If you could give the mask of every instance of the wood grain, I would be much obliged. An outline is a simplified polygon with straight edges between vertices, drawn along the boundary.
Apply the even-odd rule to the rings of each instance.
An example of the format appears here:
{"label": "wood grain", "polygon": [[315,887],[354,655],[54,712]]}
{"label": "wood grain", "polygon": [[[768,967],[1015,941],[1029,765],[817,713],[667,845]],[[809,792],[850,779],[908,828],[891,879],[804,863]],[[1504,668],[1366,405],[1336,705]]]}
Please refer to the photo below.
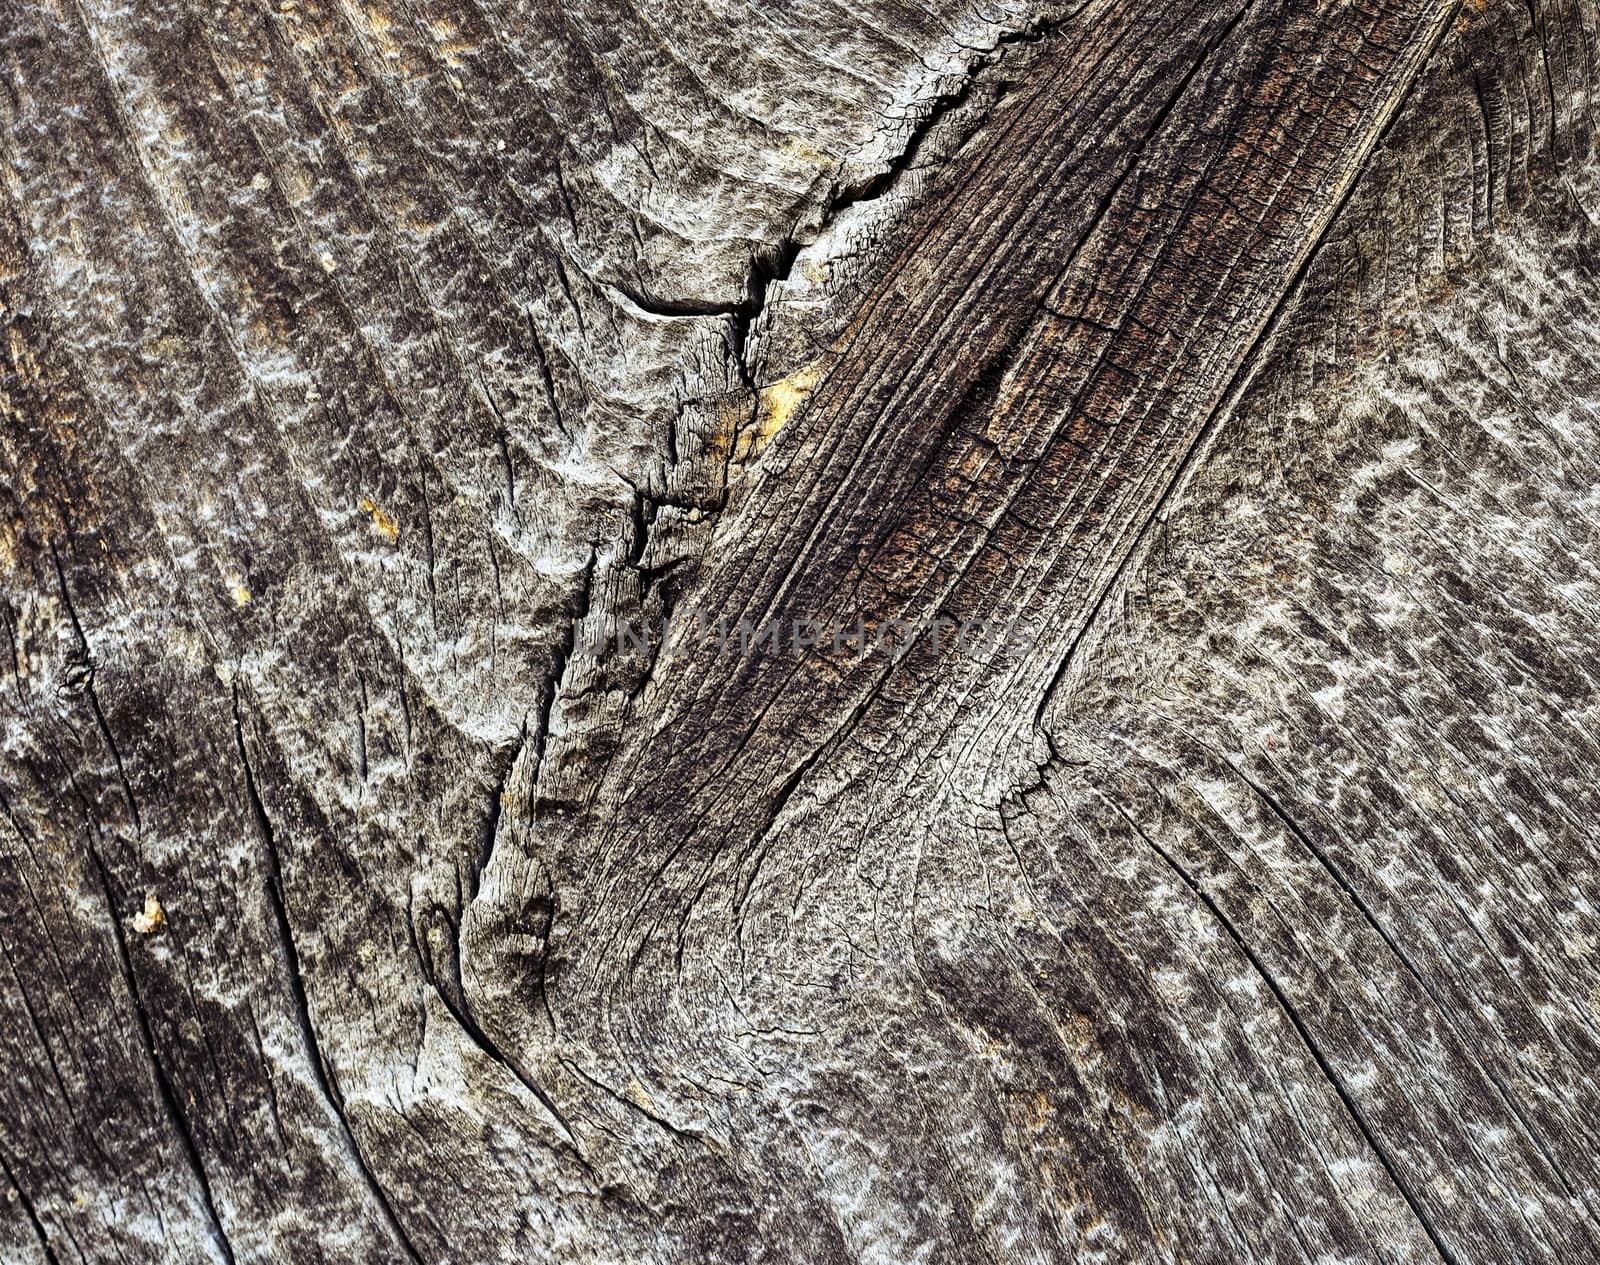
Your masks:
{"label": "wood grain", "polygon": [[[1593,499],[1600,190],[1591,143],[1599,14],[1588,0],[1092,1],[1077,6],[277,3],[200,8],[2,0],[0,266],[0,1069],[0,1257],[8,1261],[1583,1261],[1599,1255],[1595,1058]],[[685,631],[706,614],[752,629],[804,620],[1020,620],[1025,644],[976,654],[926,636],[891,656],[824,645],[665,653],[618,630]]]}

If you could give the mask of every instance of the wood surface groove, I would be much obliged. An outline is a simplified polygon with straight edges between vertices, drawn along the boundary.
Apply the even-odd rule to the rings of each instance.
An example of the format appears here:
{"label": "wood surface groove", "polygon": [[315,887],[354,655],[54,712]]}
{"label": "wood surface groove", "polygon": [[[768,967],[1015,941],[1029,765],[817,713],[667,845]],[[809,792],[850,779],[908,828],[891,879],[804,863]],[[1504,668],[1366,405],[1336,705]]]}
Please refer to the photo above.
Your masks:
{"label": "wood surface groove", "polygon": [[285,902],[282,871],[271,823],[259,796],[247,751],[237,683],[232,686],[233,725],[236,748],[244,776],[246,796],[255,826],[265,851],[265,893],[282,958],[304,1051],[320,1094],[338,1122],[348,1160],[353,1164],[382,1214],[383,1221],[408,1261],[418,1262],[421,1258],[396,1217],[383,1189],[364,1160],[343,1109],[332,1074],[322,1054],[311,1017],[300,963]]}
{"label": "wood surface groove", "polygon": [[1293,1003],[1225,913],[1195,878],[1137,824],[1121,807],[1117,807],[1127,824],[1179,877],[1221,925],[1267,987],[1274,1001],[1289,1021],[1321,1074],[1331,1086],[1368,1147],[1377,1157],[1389,1180],[1400,1193],[1430,1242],[1439,1259],[1450,1265],[1456,1265],[1458,1258],[1444,1243],[1412,1189],[1375,1134],[1359,1104],[1330,1064]]}

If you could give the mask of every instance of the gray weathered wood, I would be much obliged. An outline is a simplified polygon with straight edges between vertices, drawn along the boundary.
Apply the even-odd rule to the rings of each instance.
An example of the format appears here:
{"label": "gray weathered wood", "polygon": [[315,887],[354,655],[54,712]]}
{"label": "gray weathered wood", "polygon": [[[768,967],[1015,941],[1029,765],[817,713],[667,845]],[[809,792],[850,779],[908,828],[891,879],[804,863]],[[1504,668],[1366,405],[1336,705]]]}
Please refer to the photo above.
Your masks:
{"label": "gray weathered wood", "polygon": [[[0,348],[0,1259],[22,1261],[1585,1261],[1600,1257],[1597,1059],[1595,489],[1600,483],[1600,179],[1592,143],[1600,16],[1591,0],[1094,0],[1080,5],[317,3],[115,7],[100,0],[0,0]],[[787,641],[798,620],[1018,620],[1028,640],[979,650],[928,634],[887,654]],[[779,634],[743,654],[693,633],[704,616]]]}

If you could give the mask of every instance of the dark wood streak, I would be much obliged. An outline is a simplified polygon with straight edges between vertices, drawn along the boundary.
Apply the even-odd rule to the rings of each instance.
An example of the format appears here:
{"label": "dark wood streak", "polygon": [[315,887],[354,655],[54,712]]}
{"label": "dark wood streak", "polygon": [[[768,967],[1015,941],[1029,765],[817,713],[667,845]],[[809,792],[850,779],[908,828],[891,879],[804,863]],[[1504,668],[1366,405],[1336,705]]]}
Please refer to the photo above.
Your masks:
{"label": "dark wood streak", "polygon": [[[1053,642],[1071,638],[1138,536],[1454,11],[1453,4],[1344,7],[1327,16],[1292,5],[1229,8],[1112,5],[1040,63],[981,145],[972,146],[907,230],[906,243],[793,429],[780,437],[693,601],[736,622],[860,612],[873,621],[1029,615]],[[615,821],[600,849],[599,890],[623,892],[630,947],[591,941],[596,961],[636,960],[638,926],[676,918],[670,891],[693,894],[721,849],[742,846],[752,804],[772,800],[792,772],[870,707],[890,674],[881,656],[857,665],[767,655],[734,663],[708,652],[660,681],[639,721],[648,737],[615,761]],[[1128,49],[1163,50],[1112,75],[1105,72]],[[931,677],[945,662],[922,655],[906,671]]]}

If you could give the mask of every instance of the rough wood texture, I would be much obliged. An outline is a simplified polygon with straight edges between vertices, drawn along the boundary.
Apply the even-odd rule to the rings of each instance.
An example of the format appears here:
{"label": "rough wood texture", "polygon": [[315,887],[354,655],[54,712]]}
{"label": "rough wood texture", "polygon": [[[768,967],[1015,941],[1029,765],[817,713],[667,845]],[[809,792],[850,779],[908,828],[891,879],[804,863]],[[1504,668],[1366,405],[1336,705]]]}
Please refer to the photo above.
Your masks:
{"label": "rough wood texture", "polygon": [[[1592,146],[1600,16],[1592,0],[1088,0],[1080,5],[316,3],[117,7],[98,0],[0,0],[0,497],[0,1261],[1583,1262],[1600,1258],[1597,863],[1600,573],[1600,172]],[[881,650],[792,640],[801,622],[1015,620],[1023,636],[976,648],[930,630]]]}

